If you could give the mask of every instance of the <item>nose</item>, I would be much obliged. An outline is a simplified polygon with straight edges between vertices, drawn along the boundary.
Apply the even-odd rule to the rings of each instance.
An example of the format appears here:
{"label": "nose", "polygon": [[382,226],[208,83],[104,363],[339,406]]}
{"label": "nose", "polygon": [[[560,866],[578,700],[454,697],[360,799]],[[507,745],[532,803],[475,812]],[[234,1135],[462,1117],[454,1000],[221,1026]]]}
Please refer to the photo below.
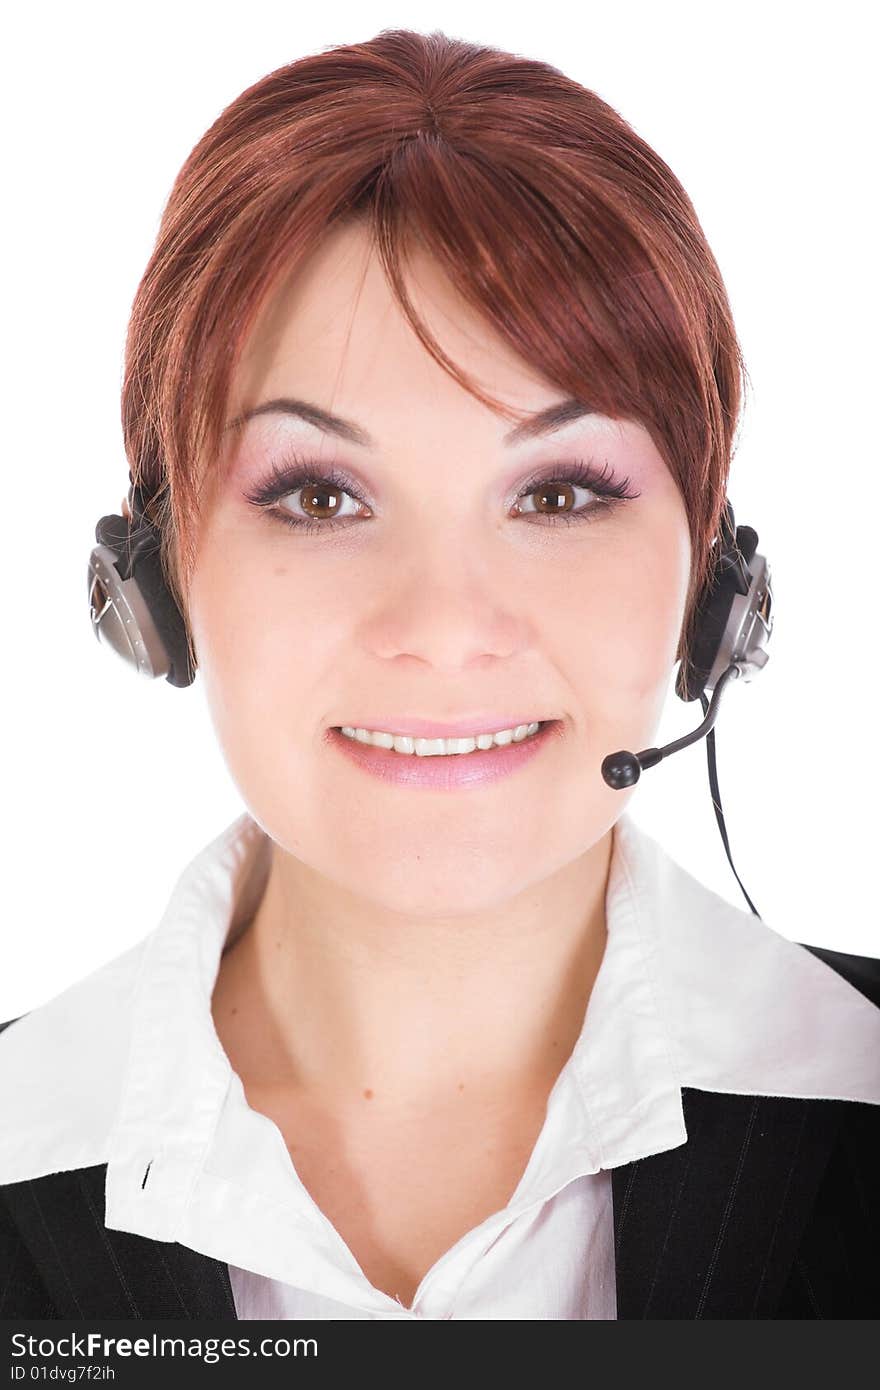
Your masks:
{"label": "nose", "polygon": [[402,584],[400,572],[389,586],[385,600],[374,613],[369,638],[374,651],[387,659],[409,656],[449,673],[488,659],[511,659],[530,642],[529,620],[513,591],[498,576],[492,577],[490,566],[471,564],[460,555],[422,555],[409,569]]}

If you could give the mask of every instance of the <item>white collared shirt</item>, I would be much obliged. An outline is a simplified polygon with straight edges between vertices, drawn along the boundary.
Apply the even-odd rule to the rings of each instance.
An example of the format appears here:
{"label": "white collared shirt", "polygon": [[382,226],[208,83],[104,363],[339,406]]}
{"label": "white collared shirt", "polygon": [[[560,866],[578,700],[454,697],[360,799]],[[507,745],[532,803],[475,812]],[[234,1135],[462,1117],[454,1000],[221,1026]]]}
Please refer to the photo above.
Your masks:
{"label": "white collared shirt", "polygon": [[246,893],[272,847],[267,835],[245,811],[197,855],[179,877],[160,923],[145,938],[0,1033],[0,1185],[107,1162],[105,1226],[162,1241],[175,1241],[228,1264],[239,1319],[615,1319],[616,1311],[611,1169],[686,1143],[681,1087],[732,1094],[880,1102],[880,1009],[816,956],[696,880],[624,811],[614,827],[606,900],[607,944],[578,1039],[549,1096],[545,1123],[509,1204],[463,1235],[423,1276],[410,1309],[371,1284],[342,1238],[303,1186],[275,1121],[250,1107],[213,1026],[211,999],[223,949],[251,916]]}

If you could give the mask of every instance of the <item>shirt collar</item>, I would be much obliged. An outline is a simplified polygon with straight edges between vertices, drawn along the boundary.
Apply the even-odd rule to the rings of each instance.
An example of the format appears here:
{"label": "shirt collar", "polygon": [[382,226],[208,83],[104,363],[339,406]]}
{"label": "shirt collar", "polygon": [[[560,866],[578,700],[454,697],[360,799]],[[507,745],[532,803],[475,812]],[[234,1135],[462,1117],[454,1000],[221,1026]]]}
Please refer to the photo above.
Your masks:
{"label": "shirt collar", "polygon": [[108,1194],[128,1188],[136,1170],[145,1176],[147,1163],[157,1165],[151,1181],[151,1202],[162,1207],[163,1225],[177,1230],[192,1182],[206,1154],[233,1077],[231,1065],[214,1027],[210,1002],[224,947],[246,922],[255,887],[268,869],[271,841],[256,821],[245,811],[199,852],[179,877],[158,927],[147,939],[140,977],[131,1006],[129,1058],[108,1148]]}
{"label": "shirt collar", "polygon": [[[665,904],[654,900],[658,881],[653,843],[624,815],[615,825],[606,896],[607,944],[580,1036],[548,1102],[548,1127],[517,1192],[521,1196],[569,1179],[573,1162],[583,1171],[596,1171],[686,1142],[680,1089],[687,1071],[676,1048],[658,960],[657,920]],[[128,1164],[155,1152],[157,1136],[162,1136],[163,1166],[196,1165],[209,1146],[218,1113],[233,1080],[232,1069],[214,1028],[210,1003],[223,949],[248,918],[254,887],[259,888],[267,868],[271,841],[249,814],[244,813],[198,855],[179,880],[159,927],[149,942],[131,1018],[131,1053],[110,1149],[111,1164]],[[666,905],[671,907],[670,885],[666,885]]]}
{"label": "shirt collar", "polygon": [[[106,1224],[160,1240],[176,1240],[241,1264],[289,1282],[304,1281],[339,1299],[365,1297],[362,1276],[295,1172],[281,1131],[269,1117],[251,1109],[214,1029],[210,1003],[223,949],[247,918],[266,876],[271,844],[265,833],[246,812],[199,854],[179,880],[162,920],[149,942],[131,1012],[131,1048],[117,1116],[110,1139],[106,1192]],[[498,1221],[547,1199],[575,1178],[686,1142],[679,1071],[652,956],[651,888],[640,871],[638,834],[626,852],[622,837],[613,841],[606,900],[609,937],[580,1037],[549,1096],[545,1123],[516,1190]],[[289,1232],[276,1256],[278,1230]]]}
{"label": "shirt collar", "polygon": [[[687,1141],[680,1094],[682,1086],[727,1093],[880,1101],[880,1010],[810,952],[700,884],[624,811],[615,825],[606,901],[608,941],[579,1039],[549,1098],[546,1126],[515,1195],[522,1200],[566,1180],[574,1164],[585,1173],[613,1167]],[[0,1074],[0,1111],[8,1122],[0,1143],[0,1183],[107,1161],[108,1225],[114,1202],[129,1203],[133,1188],[150,1194],[136,1230],[165,1239],[177,1239],[191,1192],[232,1105],[247,1113],[253,1139],[298,1200],[286,1147],[274,1122],[250,1109],[214,1029],[209,1003],[224,946],[244,922],[268,865],[271,841],[246,811],[204,848],[180,875],[159,925],[144,940],[16,1023],[0,1039],[8,1065]]]}

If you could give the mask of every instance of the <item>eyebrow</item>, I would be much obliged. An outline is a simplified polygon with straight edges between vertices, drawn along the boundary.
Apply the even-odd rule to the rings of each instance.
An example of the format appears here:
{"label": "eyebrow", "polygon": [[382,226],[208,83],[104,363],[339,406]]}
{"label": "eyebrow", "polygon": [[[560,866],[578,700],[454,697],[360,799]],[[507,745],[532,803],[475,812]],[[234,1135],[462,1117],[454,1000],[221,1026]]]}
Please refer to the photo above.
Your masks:
{"label": "eyebrow", "polygon": [[[269,400],[235,417],[224,426],[224,431],[241,427],[252,418],[265,414],[280,413],[299,418],[319,429],[366,448],[375,448],[375,442],[365,430],[354,422],[333,414],[309,402],[285,397]],[[575,397],[570,397],[545,408],[517,424],[503,436],[503,444],[513,445],[551,432],[588,415],[598,414],[596,408]]]}

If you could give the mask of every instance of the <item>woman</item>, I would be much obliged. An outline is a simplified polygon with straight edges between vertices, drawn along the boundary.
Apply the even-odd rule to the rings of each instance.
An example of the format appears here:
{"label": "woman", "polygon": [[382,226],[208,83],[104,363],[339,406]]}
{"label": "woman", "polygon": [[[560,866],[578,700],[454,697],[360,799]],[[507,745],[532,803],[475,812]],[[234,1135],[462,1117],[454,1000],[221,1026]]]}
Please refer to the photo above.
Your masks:
{"label": "woman", "polygon": [[221,748],[248,809],[187,867],[155,932],[62,995],[5,1027],[0,1043],[5,1138],[0,1149],[3,1315],[360,1318],[860,1317],[879,1310],[868,1224],[876,1219],[875,1159],[880,1078],[876,961],[806,950],[701,886],[634,823],[599,771],[609,750],[650,746],[675,660],[688,661],[697,605],[710,580],[741,402],[742,361],[722,279],[687,195],[668,167],[606,103],[547,65],[432,34],[385,30],[373,40],[306,57],[265,77],[223,111],[180,170],[132,310],[122,414],[133,483],[161,537],[163,580],[185,622],[187,652],[168,675],[178,685],[200,671]]}

